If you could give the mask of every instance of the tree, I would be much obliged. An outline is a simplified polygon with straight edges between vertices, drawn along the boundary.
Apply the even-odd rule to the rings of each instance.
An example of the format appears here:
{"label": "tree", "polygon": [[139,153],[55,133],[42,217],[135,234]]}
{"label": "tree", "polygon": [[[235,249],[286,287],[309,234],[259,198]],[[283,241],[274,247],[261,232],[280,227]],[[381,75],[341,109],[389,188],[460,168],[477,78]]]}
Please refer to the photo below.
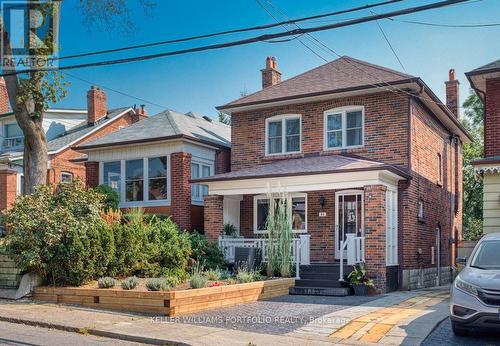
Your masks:
{"label": "tree", "polygon": [[[62,74],[55,72],[38,72],[22,73],[15,64],[8,64],[4,62],[1,69],[5,73],[18,73],[5,76],[5,81],[11,107],[15,115],[16,120],[24,135],[24,154],[23,158],[24,180],[24,191],[28,194],[34,193],[36,186],[46,184],[47,179],[48,150],[46,137],[43,127],[44,112],[50,103],[55,103],[66,96],[66,83]],[[124,0],[104,0],[100,1],[88,0],[79,0],[79,8],[84,23],[97,23],[108,28],[114,23],[122,25],[126,28],[132,28],[127,5]],[[49,56],[52,43],[56,42],[59,33],[60,11],[61,1],[57,0],[43,2],[27,2],[24,6],[32,13],[39,13],[42,18],[50,18],[52,22],[51,29],[35,33],[42,45],[33,48],[31,35],[29,40],[30,46],[22,55]],[[15,56],[10,39],[9,33],[3,20],[0,23],[0,28],[3,35],[2,48],[4,56]],[[152,4],[151,0],[140,0],[144,8],[151,8]],[[123,16],[125,20],[112,22],[117,17]]]}
{"label": "tree", "polygon": [[231,124],[231,116],[225,113],[219,111],[218,116],[218,118],[219,122],[230,126]]}
{"label": "tree", "polygon": [[470,132],[474,139],[473,143],[464,144],[463,151],[463,239],[468,240],[473,240],[477,239],[482,235],[483,217],[483,182],[477,178],[471,162],[475,160],[483,157],[484,147],[484,139],[483,141],[484,127],[483,123],[484,115],[484,109],[481,101],[477,95],[471,91],[470,94],[463,104],[465,111],[462,123],[466,129]]}

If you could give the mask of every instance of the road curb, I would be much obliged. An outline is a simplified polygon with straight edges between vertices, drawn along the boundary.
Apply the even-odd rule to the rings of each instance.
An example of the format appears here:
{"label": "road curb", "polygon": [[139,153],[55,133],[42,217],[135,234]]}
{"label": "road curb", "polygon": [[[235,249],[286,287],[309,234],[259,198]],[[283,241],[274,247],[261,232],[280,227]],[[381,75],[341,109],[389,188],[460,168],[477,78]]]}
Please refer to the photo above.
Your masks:
{"label": "road curb", "polygon": [[47,322],[37,321],[1,316],[0,317],[0,321],[11,323],[20,324],[57,330],[81,334],[87,334],[95,336],[103,337],[126,341],[135,342],[153,345],[163,345],[167,344],[170,345],[189,346],[189,344],[165,339],[151,338],[113,332],[90,328],[80,328]]}

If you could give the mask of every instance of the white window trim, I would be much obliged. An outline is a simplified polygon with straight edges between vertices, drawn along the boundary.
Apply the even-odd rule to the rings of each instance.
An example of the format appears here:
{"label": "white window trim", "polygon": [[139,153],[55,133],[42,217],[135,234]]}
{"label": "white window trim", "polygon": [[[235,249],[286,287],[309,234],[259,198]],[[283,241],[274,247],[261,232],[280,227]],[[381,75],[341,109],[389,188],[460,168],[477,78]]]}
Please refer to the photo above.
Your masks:
{"label": "white window trim", "polygon": [[[308,204],[307,193],[294,193],[288,195],[288,200],[287,204],[288,204],[290,211],[290,215],[292,206],[291,201],[292,198],[305,198],[305,213],[306,217],[305,224],[305,230],[292,230],[292,234],[304,234],[308,232]],[[258,200],[267,200],[269,196],[264,194],[260,195],[254,196],[253,211],[253,222],[254,234],[266,234],[269,232],[266,230],[258,230],[257,221],[257,204]],[[279,197],[279,194],[273,194],[273,197]],[[269,210],[272,212],[272,209]]]}
{"label": "white window trim", "polygon": [[74,174],[72,172],[68,171],[62,171],[60,177],[60,181],[63,182],[63,176],[69,176],[71,177],[71,181],[75,180],[74,179]]}
{"label": "white window trim", "polygon": [[[210,176],[212,176],[215,174],[214,169],[215,171],[215,166],[214,161],[199,158],[195,158],[193,157],[191,161],[191,164],[196,164],[210,167]],[[192,191],[191,194],[191,204],[194,205],[204,206],[204,197],[203,195],[201,199],[194,199],[192,196]],[[191,190],[193,186],[194,185],[205,185],[203,184],[191,184]]]}
{"label": "white window trim", "polygon": [[[152,155],[150,156],[140,157],[115,160],[99,161],[99,184],[104,184],[104,170],[103,172],[104,163],[113,162],[120,162],[120,199],[119,208],[132,208],[137,207],[160,206],[169,206],[171,203],[171,162],[170,155]],[[166,157],[167,157],[167,170],[166,174],[167,182],[167,199],[157,200],[149,200],[149,172],[148,168],[149,158]],[[126,170],[126,166],[125,162],[128,161],[136,160],[141,158],[143,161],[143,176],[144,182],[143,189],[144,200],[140,201],[126,202],[126,186],[125,182]]]}
{"label": "white window trim", "polygon": [[[340,107],[328,110],[324,112],[323,125],[323,137],[324,151],[359,148],[364,147],[365,143],[365,106],[346,106],[344,107]],[[347,122],[346,120],[347,116],[347,112],[351,112],[354,111],[361,111],[362,115],[362,140],[360,145],[347,146]],[[328,124],[327,120],[329,115],[338,114],[340,113],[342,117],[342,146],[338,147],[328,147],[328,135],[327,137]]]}
{"label": "white window trim", "polygon": [[[265,156],[275,156],[286,155],[297,154],[302,152],[302,119],[301,114],[284,114],[266,118],[265,129]],[[299,151],[294,151],[286,152],[286,119],[299,119]],[[280,120],[282,123],[282,151],[279,153],[269,153],[269,122],[275,122]]]}
{"label": "white window trim", "polygon": [[442,186],[443,184],[443,161],[441,153],[437,153],[436,160],[437,178],[437,185]]}
{"label": "white window trim", "polygon": [[17,173],[16,178],[16,196],[18,196],[22,195],[22,177],[25,175],[22,173]]}
{"label": "white window trim", "polygon": [[[393,266],[399,264],[398,259],[399,254],[398,253],[398,231],[398,194],[397,190],[388,189],[386,193],[386,266]],[[388,205],[392,202],[392,206]]]}

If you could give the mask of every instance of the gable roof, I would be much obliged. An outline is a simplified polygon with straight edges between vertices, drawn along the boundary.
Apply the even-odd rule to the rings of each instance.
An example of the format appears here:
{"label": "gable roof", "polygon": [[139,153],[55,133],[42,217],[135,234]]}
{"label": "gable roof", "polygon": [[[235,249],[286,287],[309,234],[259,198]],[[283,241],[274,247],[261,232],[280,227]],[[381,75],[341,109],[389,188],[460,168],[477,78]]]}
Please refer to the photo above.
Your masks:
{"label": "gable roof", "polygon": [[500,59],[495,61],[494,61],[482,66],[475,69],[467,73],[469,75],[482,73],[487,72],[491,72],[495,71],[500,70]]}
{"label": "gable roof", "polygon": [[[83,139],[95,131],[103,127],[112,121],[133,110],[131,107],[127,107],[113,109],[108,111],[108,114],[93,125],[89,125],[87,121],[85,121],[48,142],[48,151],[49,155],[53,155],[75,143]],[[0,151],[0,158],[5,159],[20,159],[23,155],[23,150],[14,150],[6,148],[4,151]]]}
{"label": "gable roof", "polygon": [[83,150],[94,148],[140,143],[180,138],[184,138],[208,144],[224,147],[230,147],[231,127],[217,122],[212,122],[208,117],[204,117],[192,112],[185,114],[179,113],[172,110],[166,110],[151,117],[149,117],[117,132],[112,133],[100,138],[81,145],[76,149]]}
{"label": "gable roof", "polygon": [[469,81],[472,87],[483,102],[484,102],[484,95],[486,92],[486,79],[500,78],[500,59],[495,61],[494,61],[466,73],[465,74]]}
{"label": "gable roof", "polygon": [[281,82],[272,86],[218,107],[219,110],[223,110],[241,106],[258,104],[267,102],[327,94],[344,91],[368,87],[383,86],[386,82],[389,84],[399,84],[411,81],[418,78],[416,77],[390,69],[346,56],[340,58]]}

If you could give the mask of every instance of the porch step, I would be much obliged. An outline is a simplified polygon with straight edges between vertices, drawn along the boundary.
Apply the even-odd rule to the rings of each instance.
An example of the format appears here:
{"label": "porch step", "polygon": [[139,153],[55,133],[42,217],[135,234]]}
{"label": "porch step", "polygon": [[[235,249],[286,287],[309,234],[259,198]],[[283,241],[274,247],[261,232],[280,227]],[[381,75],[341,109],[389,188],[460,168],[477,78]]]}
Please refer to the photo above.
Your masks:
{"label": "porch step", "polygon": [[296,287],[298,286],[289,288],[289,295],[303,295],[324,296],[346,296],[351,295],[351,288],[347,287]]}
{"label": "porch step", "polygon": [[329,279],[324,279],[320,280],[316,279],[310,280],[312,279],[302,279],[302,276],[300,280],[296,280],[295,286],[298,287],[320,287],[335,288],[339,288],[343,286],[338,280],[338,277],[337,279],[327,280]]}

